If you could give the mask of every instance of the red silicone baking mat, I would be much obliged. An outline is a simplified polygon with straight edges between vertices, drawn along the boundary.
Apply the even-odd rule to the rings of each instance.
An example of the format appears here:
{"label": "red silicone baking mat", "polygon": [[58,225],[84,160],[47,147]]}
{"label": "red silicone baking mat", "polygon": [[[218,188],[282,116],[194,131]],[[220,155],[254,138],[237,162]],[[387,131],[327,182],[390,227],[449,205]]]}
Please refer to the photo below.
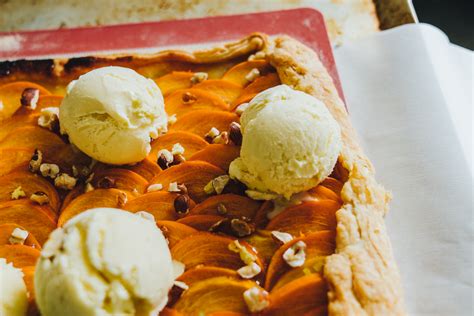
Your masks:
{"label": "red silicone baking mat", "polygon": [[138,50],[163,47],[228,41],[238,39],[253,32],[261,32],[271,35],[286,34],[299,40],[315,50],[333,78],[341,96],[342,91],[325,25],[323,16],[318,10],[304,8],[299,9],[240,15],[169,21],[70,29],[0,33],[0,60],[35,59],[56,56],[83,56],[89,53],[120,52],[133,52]]}

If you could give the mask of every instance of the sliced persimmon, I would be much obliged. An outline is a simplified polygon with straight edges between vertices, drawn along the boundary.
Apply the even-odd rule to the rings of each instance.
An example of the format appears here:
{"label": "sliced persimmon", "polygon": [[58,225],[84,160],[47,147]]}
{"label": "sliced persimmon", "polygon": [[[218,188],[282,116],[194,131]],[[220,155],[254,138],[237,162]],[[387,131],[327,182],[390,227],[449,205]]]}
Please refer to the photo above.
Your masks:
{"label": "sliced persimmon", "polygon": [[192,85],[191,79],[194,75],[194,72],[174,71],[170,73],[155,79],[155,81],[159,87],[163,95],[166,96],[175,91],[179,89],[183,89],[190,88]]}
{"label": "sliced persimmon", "polygon": [[0,203],[0,224],[15,224],[22,227],[33,235],[42,246],[46,241],[49,235],[56,227],[55,214],[48,208],[37,206],[28,200],[20,200],[16,201],[11,201]]}
{"label": "sliced persimmon", "polygon": [[[14,116],[1,121],[0,136],[0,141],[4,140],[10,132],[16,129],[24,127],[33,126],[38,126],[38,115],[28,115],[20,117]],[[19,146],[23,147],[22,143],[18,143],[15,147]]]}
{"label": "sliced persimmon", "polygon": [[9,173],[10,173],[16,169],[28,170],[29,161],[30,161],[33,154],[33,150],[25,148],[7,148],[0,150],[0,177]]}
{"label": "sliced persimmon", "polygon": [[69,191],[63,199],[61,206],[60,214],[70,203],[72,201],[76,198],[81,195],[86,191],[84,191],[85,187],[84,184],[77,184],[73,189]]}
{"label": "sliced persimmon", "polygon": [[191,160],[196,160],[205,161],[218,167],[224,170],[228,170],[231,162],[237,158],[240,154],[240,147],[232,145],[216,144],[210,144],[210,145],[197,152],[188,159]]}
{"label": "sliced persimmon", "polygon": [[327,199],[335,201],[341,204],[342,204],[342,200],[340,196],[332,190],[330,188],[320,185],[317,186],[309,190],[308,191],[309,194],[315,198],[319,200],[322,200]]}
{"label": "sliced persimmon", "polygon": [[217,311],[219,312],[214,312],[210,314],[207,315],[209,316],[246,316],[247,314],[237,312],[225,311]]}
{"label": "sliced persimmon", "polygon": [[189,289],[185,291],[172,307],[185,315],[200,315],[201,313],[207,315],[214,312],[225,311],[241,313],[246,315],[250,314],[243,297],[243,293],[250,288],[259,286],[255,282],[248,280],[238,280],[222,276],[204,280],[193,284]]}
{"label": "sliced persimmon", "polygon": [[148,157],[145,158],[145,159],[138,163],[132,166],[128,166],[124,167],[138,174],[148,181],[151,181],[153,177],[155,177],[161,170],[161,168],[157,165],[156,161],[157,160],[153,161]]}
{"label": "sliced persimmon", "polygon": [[37,114],[41,113],[41,110],[45,108],[52,107],[60,107],[61,103],[63,99],[63,96],[59,95],[40,95],[36,108],[33,110],[28,109],[24,107],[21,107],[15,114],[15,116],[20,115],[24,115]]}
{"label": "sliced persimmon", "polygon": [[225,268],[205,266],[198,266],[198,267],[190,269],[183,273],[177,280],[183,282],[187,285],[190,286],[196,283],[210,278],[224,276],[229,278],[233,278],[238,279],[240,278],[238,274],[235,270]]}
{"label": "sliced persimmon", "polygon": [[270,316],[303,315],[308,312],[316,309],[327,304],[328,299],[327,294],[328,289],[325,281],[322,276],[315,274],[311,274],[300,278],[286,285],[270,294],[270,304],[263,315]]}
{"label": "sliced persimmon", "polygon": [[205,109],[216,111],[229,111],[229,105],[218,95],[211,92],[199,89],[191,88],[192,89],[187,89],[175,91],[165,98],[165,107],[166,111],[170,116],[175,114],[178,119],[184,115],[193,111]]}
{"label": "sliced persimmon", "polygon": [[[222,194],[211,196],[191,209],[190,215],[220,215],[233,218],[238,217],[245,217],[251,219],[253,219],[261,205],[261,203],[244,196],[233,194]],[[223,206],[226,212],[223,212],[222,208]],[[219,206],[222,210],[218,211]]]}
{"label": "sliced persimmon", "polygon": [[169,244],[169,247],[172,248],[178,243],[182,240],[199,232],[197,230],[184,224],[173,221],[159,220],[161,221],[157,221],[157,226],[160,228],[167,239]]}
{"label": "sliced persimmon", "polygon": [[181,223],[194,228],[197,230],[202,231],[207,231],[215,224],[220,221],[224,219],[224,217],[216,215],[190,215],[192,216],[187,216],[180,219],[177,222]]}
{"label": "sliced persimmon", "polygon": [[269,213],[274,210],[274,202],[270,200],[268,200],[264,202],[258,210],[255,216],[254,221],[255,225],[259,228],[265,228],[269,221],[268,214]]}
{"label": "sliced persimmon", "polygon": [[255,248],[261,259],[267,264],[269,263],[276,250],[280,247],[279,246],[272,236],[271,231],[261,230],[257,230],[252,234],[242,239],[246,242],[254,248]]}
{"label": "sliced persimmon", "polygon": [[8,263],[12,263],[15,267],[20,269],[27,266],[35,266],[36,262],[40,255],[40,250],[36,249],[29,246],[21,245],[0,245],[0,258],[5,258]]}
{"label": "sliced persimmon", "polygon": [[264,73],[271,70],[271,65],[265,60],[255,60],[251,61],[245,61],[236,65],[227,71],[221,79],[232,82],[243,87],[250,83],[246,78],[249,73],[254,69],[258,69],[260,73]]}
{"label": "sliced persimmon", "polygon": [[238,97],[242,92],[242,87],[238,84],[226,80],[216,79],[207,80],[202,82],[198,84],[193,87],[194,89],[198,89],[213,93],[219,97],[223,101],[228,105],[232,104]]}
{"label": "sliced persimmon", "polygon": [[13,191],[20,187],[26,195],[23,199],[28,199],[33,194],[37,192],[43,192],[48,196],[49,200],[48,206],[57,213],[59,212],[60,204],[60,200],[57,192],[54,186],[44,178],[36,174],[34,174],[28,171],[19,170],[0,177],[0,202],[12,200],[11,196]]}
{"label": "sliced persimmon", "polygon": [[32,82],[22,81],[17,81],[0,86],[0,103],[3,105],[0,109],[0,121],[10,117],[21,107],[21,98],[24,90],[30,88],[39,89],[39,96],[45,95],[49,95],[50,92],[40,85],[36,84]]}
{"label": "sliced persimmon", "polygon": [[[232,269],[238,269],[245,265],[240,258],[239,254],[230,250],[229,245],[233,243],[235,239],[205,232],[199,232],[178,242],[171,250],[172,256],[175,260],[184,263],[187,270],[201,265],[218,267]],[[257,263],[262,267],[262,262],[258,257],[256,252],[246,242],[241,242],[241,245],[245,247],[249,252],[257,258]]]}
{"label": "sliced persimmon", "polygon": [[127,201],[133,199],[133,195],[129,192],[123,190],[113,189],[96,189],[78,196],[67,205],[62,211],[58,220],[58,226],[62,226],[71,218],[80,213],[89,209],[101,207],[123,208]]}
{"label": "sliced persimmon", "polygon": [[[6,223],[4,224],[0,224],[0,245],[3,245],[10,244],[10,238],[14,230],[18,228],[19,229],[26,230],[25,228],[17,224],[11,223]],[[23,244],[37,249],[41,249],[41,245],[34,236],[30,231],[26,239]],[[1,217],[1,212],[0,215]]]}
{"label": "sliced persimmon", "polygon": [[209,196],[204,191],[205,185],[217,176],[225,174],[223,170],[215,166],[205,162],[199,161],[187,161],[177,165],[173,166],[160,173],[150,182],[154,184],[161,184],[165,190],[168,188],[170,183],[175,182],[186,185],[190,197],[197,202],[201,202]]}
{"label": "sliced persimmon", "polygon": [[159,316],[184,316],[176,310],[171,308],[165,307],[159,314]]}
{"label": "sliced persimmon", "polygon": [[[272,257],[266,274],[265,287],[268,290],[276,289],[298,278],[310,273],[321,273],[326,256],[333,254],[335,250],[335,232],[331,231],[319,231],[302,237],[296,238],[278,248]],[[302,267],[292,268],[287,264],[283,258],[283,254],[292,246],[299,241],[306,243],[305,253],[306,259]]]}
{"label": "sliced persimmon", "polygon": [[231,107],[231,111],[236,110],[236,108],[240,105],[244,103],[248,103],[259,93],[252,93],[248,94],[244,94],[239,96],[234,102]]}
{"label": "sliced persimmon", "polygon": [[[160,220],[174,220],[178,219],[178,215],[174,207],[174,201],[178,195],[177,193],[172,193],[164,191],[157,191],[144,194],[132,200],[125,205],[124,209],[133,212],[146,211],[153,215],[157,221]],[[191,199],[190,204],[190,208],[194,207],[195,203]]]}
{"label": "sliced persimmon", "polygon": [[142,194],[147,190],[148,185],[148,181],[144,178],[133,171],[121,168],[112,168],[110,169],[104,169],[95,173],[92,181],[92,185],[97,188],[115,188],[128,191],[133,193],[137,193]]}
{"label": "sliced persimmon", "polygon": [[268,73],[267,75],[261,76],[257,78],[245,88],[239,96],[233,103],[232,109],[234,108],[242,103],[248,102],[252,99],[259,93],[265,90],[280,84],[280,80],[277,73]]}
{"label": "sliced persimmon", "polygon": [[190,132],[182,131],[177,131],[173,132],[170,132],[166,134],[159,137],[151,143],[152,148],[151,153],[147,156],[151,161],[156,163],[157,159],[157,153],[161,150],[166,149],[170,151],[175,144],[179,143],[185,150],[183,155],[187,160],[195,153],[201,150],[209,145],[203,138],[196,135]]}
{"label": "sliced persimmon", "polygon": [[170,127],[170,131],[186,131],[204,137],[210,130],[213,126],[222,132],[228,130],[230,123],[235,122],[239,122],[239,117],[234,113],[227,112],[223,111],[201,110],[197,110],[184,115],[175,123]]}
{"label": "sliced persimmon", "polygon": [[11,148],[20,146],[26,148],[40,149],[45,155],[50,157],[66,144],[63,141],[59,136],[48,130],[37,126],[30,126],[28,127],[17,128],[9,132],[4,139],[0,143],[0,149]]}
{"label": "sliced persimmon", "polygon": [[331,177],[327,177],[324,181],[320,183],[320,185],[330,189],[337,194],[340,195],[344,183],[336,179]]}
{"label": "sliced persimmon", "polygon": [[266,230],[274,230],[286,232],[291,234],[294,236],[322,230],[335,230],[336,226],[336,218],[335,213],[340,207],[340,203],[330,200],[321,200],[319,201],[309,201],[293,206],[287,208],[281,213],[274,217],[269,223],[266,228]]}

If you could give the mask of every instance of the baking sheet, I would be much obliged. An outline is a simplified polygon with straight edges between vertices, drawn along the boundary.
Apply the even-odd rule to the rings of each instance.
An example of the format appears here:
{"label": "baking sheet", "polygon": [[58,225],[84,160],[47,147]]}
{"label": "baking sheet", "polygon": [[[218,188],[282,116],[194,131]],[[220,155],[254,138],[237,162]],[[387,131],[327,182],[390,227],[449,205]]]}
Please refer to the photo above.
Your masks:
{"label": "baking sheet", "polygon": [[473,225],[472,126],[473,52],[450,44],[443,32],[430,25],[405,25],[382,33],[367,39],[345,45],[334,50],[351,118],[362,140],[364,149],[374,164],[378,180],[393,192],[394,196],[386,222],[397,262],[401,273],[409,315],[458,316],[473,315],[473,252],[474,236]]}

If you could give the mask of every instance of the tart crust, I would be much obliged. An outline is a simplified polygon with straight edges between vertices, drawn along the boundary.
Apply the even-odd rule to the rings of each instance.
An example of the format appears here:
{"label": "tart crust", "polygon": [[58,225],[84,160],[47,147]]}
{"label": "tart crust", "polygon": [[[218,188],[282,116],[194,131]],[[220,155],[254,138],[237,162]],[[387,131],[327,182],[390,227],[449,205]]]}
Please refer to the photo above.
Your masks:
{"label": "tart crust", "polygon": [[62,83],[67,82],[92,69],[111,64],[134,68],[158,62],[166,62],[181,61],[193,64],[213,64],[244,57],[262,51],[265,57],[272,65],[276,69],[282,83],[312,95],[324,102],[341,127],[343,142],[343,146],[338,162],[348,173],[342,192],[343,206],[337,213],[336,253],[328,257],[324,270],[324,275],[329,285],[329,315],[405,315],[400,278],[386,230],[384,219],[391,196],[381,185],[376,182],[374,168],[359,145],[355,131],[351,124],[345,107],[330,76],[314,51],[297,41],[287,36],[279,36],[270,38],[263,34],[255,33],[239,41],[192,53],[176,50],[163,51],[152,55],[113,55],[63,59],[28,61],[24,60],[0,63],[0,84],[12,80],[42,80]]}

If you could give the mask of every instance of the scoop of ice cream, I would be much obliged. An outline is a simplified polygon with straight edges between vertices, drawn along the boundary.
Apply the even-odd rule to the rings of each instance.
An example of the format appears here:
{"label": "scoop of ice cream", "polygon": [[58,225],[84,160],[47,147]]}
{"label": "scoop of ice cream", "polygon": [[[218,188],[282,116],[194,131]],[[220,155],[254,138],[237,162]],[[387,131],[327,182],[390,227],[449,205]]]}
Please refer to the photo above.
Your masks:
{"label": "scoop of ice cream", "polygon": [[71,142],[88,155],[99,161],[112,164],[125,164],[139,162],[151,151],[150,138],[155,138],[161,133],[167,131],[167,116],[164,109],[164,101],[160,90],[154,81],[146,78],[131,69],[112,66],[93,70],[79,77],[79,79],[70,83],[67,93],[61,104],[59,118],[62,132],[67,134]]}
{"label": "scoop of ice cream", "polygon": [[322,181],[332,172],[341,148],[341,138],[339,126],[323,103],[317,99],[305,93],[294,90],[284,84],[259,93],[251,102],[241,117],[241,129],[243,137],[240,156],[230,164],[230,176],[243,182],[253,191],[249,192],[254,197],[262,196],[262,198],[272,197],[272,194],[281,195],[288,198],[295,193],[310,189]]}
{"label": "scoop of ice cream", "polygon": [[71,316],[110,315],[156,315],[167,303],[169,291],[173,285],[175,277],[174,267],[166,240],[154,221],[132,213],[112,208],[98,208],[89,210],[74,217],[61,228],[55,229],[43,249],[35,270],[35,287],[37,304],[43,316],[67,315]]}
{"label": "scoop of ice cream", "polygon": [[21,270],[14,267],[11,263],[7,263],[5,259],[0,258],[0,315],[17,316],[24,316],[27,314],[28,302],[27,290],[23,278],[23,274]]}

